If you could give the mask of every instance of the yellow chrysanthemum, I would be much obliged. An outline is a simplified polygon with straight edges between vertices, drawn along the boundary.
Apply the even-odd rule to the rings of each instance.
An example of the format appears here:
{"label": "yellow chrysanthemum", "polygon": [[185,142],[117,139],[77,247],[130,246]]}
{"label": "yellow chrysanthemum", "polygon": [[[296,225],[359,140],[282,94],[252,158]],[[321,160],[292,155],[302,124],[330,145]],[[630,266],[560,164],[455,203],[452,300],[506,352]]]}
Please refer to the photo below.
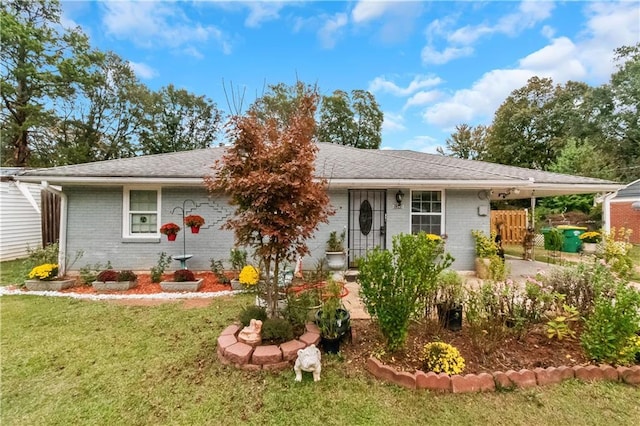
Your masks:
{"label": "yellow chrysanthemum", "polygon": [[422,358],[425,370],[437,373],[445,373],[450,375],[462,373],[465,367],[465,361],[456,348],[449,344],[442,342],[432,342],[425,345],[423,349]]}
{"label": "yellow chrysanthemum", "polygon": [[251,265],[248,265],[244,267],[239,275],[239,280],[241,284],[246,285],[256,285],[259,279],[259,273],[258,269]]}
{"label": "yellow chrysanthemum", "polygon": [[41,280],[48,281],[46,280],[51,280],[57,276],[59,267],[57,264],[43,264],[38,266],[37,266],[32,269],[28,276],[31,280],[35,278]]}

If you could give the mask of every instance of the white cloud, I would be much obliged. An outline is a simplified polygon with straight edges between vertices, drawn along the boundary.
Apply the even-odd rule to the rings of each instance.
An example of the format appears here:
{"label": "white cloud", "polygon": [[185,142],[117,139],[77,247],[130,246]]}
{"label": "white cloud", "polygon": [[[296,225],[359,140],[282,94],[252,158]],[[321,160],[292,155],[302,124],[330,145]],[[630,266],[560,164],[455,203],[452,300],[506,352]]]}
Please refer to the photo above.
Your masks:
{"label": "white cloud", "polygon": [[[524,86],[529,78],[535,76],[552,78],[556,84],[563,84],[570,80],[586,81],[597,85],[607,81],[616,66],[612,60],[614,48],[624,45],[633,45],[638,42],[640,6],[633,2],[589,4],[585,6],[587,21],[581,34],[573,41],[566,37],[559,37],[551,40],[549,44],[522,58],[515,69],[498,69],[487,72],[469,88],[458,90],[448,98],[429,107],[423,113],[424,120],[445,130],[453,128],[456,124],[465,123],[473,124],[490,122],[495,111],[509,94],[514,90]],[[544,10],[535,15],[536,19],[546,15]],[[525,9],[532,6],[528,4],[520,7]]]}
{"label": "white cloud", "polygon": [[435,90],[431,91],[421,91],[416,93],[408,99],[403,108],[404,111],[408,108],[416,106],[424,106],[428,104],[432,103],[442,97],[442,92]]}
{"label": "white cloud", "polygon": [[428,153],[437,153],[436,149],[438,146],[437,139],[427,135],[420,135],[414,137],[406,142],[402,143],[399,149],[403,149],[416,151]]}
{"label": "white cloud", "polygon": [[544,25],[540,33],[546,38],[550,39],[554,37],[556,32],[556,30],[552,27],[548,25]]}
{"label": "white cloud", "polygon": [[422,60],[424,64],[444,64],[454,59],[469,56],[475,51],[470,46],[460,47],[447,47],[442,51],[438,51],[428,44],[423,49],[421,53]]}
{"label": "white cloud", "polygon": [[391,93],[392,95],[401,97],[410,95],[415,92],[422,89],[432,87],[441,84],[444,80],[434,75],[415,75],[413,79],[406,88],[401,87],[392,81],[387,80],[385,77],[377,77],[372,81],[369,84],[368,90],[374,93],[379,92],[384,92]]}
{"label": "white cloud", "polygon": [[382,132],[395,132],[402,131],[406,130],[406,126],[404,124],[404,117],[400,114],[396,114],[389,112],[384,112],[384,118],[382,128]]}
{"label": "white cloud", "polygon": [[326,18],[324,23],[318,32],[318,36],[323,47],[329,49],[334,47],[344,28],[348,22],[348,16],[344,13],[337,13]]}
{"label": "white cloud", "polygon": [[149,48],[160,48],[164,47],[177,48],[194,43],[205,43],[211,40],[217,41],[225,53],[230,53],[230,46],[224,35],[217,27],[209,25],[204,26],[189,19],[181,8],[181,3],[143,2],[105,2],[101,4],[104,12],[103,21],[107,33],[121,39],[129,39],[139,46]]}
{"label": "white cloud", "polygon": [[143,79],[151,79],[157,76],[158,74],[156,70],[146,64],[138,62],[129,61],[128,63],[129,65],[136,75]]}
{"label": "white cloud", "polygon": [[352,12],[352,19],[354,23],[361,23],[382,17],[394,4],[390,2],[376,1],[359,1],[353,9]]}
{"label": "white cloud", "polygon": [[249,10],[249,14],[245,20],[245,24],[247,27],[256,28],[260,26],[263,22],[279,19],[279,11],[286,5],[282,2],[278,2],[272,1],[268,2],[262,1],[251,1],[247,2],[242,2]]}

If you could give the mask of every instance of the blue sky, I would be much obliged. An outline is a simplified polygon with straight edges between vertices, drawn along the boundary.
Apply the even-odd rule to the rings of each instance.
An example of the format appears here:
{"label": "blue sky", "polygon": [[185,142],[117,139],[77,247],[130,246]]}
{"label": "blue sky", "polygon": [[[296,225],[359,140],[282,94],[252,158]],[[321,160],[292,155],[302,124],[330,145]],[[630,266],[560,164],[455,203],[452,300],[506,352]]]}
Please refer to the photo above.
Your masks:
{"label": "blue sky", "polygon": [[522,87],[531,76],[551,77],[557,84],[576,79],[596,86],[607,81],[614,70],[613,48],[640,42],[640,1],[611,2],[489,1],[482,2],[326,1],[316,2],[234,1],[119,1],[97,2],[63,1],[63,25],[80,25],[90,37],[93,47],[114,51],[129,62],[141,80],[154,90],[169,84],[212,98],[222,110],[229,111],[223,83],[245,90],[245,106],[262,93],[266,84],[294,83],[296,78],[308,83],[317,83],[323,95],[337,90],[367,89],[374,93],[385,115],[382,147],[435,152],[436,146],[442,146],[457,124],[490,124],[495,111],[512,90]]}

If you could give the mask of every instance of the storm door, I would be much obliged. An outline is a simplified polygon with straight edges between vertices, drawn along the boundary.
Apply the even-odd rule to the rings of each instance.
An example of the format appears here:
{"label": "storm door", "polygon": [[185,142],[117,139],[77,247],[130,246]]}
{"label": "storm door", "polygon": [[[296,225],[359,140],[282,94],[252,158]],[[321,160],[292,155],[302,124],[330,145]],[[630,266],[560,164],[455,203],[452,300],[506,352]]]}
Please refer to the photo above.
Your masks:
{"label": "storm door", "polygon": [[365,255],[367,251],[372,249],[377,246],[386,249],[386,190],[349,190],[349,221],[348,225],[349,267],[356,267],[356,260]]}

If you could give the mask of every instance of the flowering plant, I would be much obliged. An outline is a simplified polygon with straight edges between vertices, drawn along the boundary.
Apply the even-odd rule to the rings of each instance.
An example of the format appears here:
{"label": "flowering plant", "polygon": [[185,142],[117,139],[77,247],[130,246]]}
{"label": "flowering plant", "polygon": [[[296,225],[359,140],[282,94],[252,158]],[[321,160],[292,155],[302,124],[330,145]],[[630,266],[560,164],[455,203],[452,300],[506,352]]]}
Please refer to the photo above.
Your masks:
{"label": "flowering plant", "polygon": [[422,354],[422,359],[425,370],[437,373],[445,373],[450,375],[459,374],[465,369],[465,360],[454,346],[443,342],[431,342],[424,346]]}
{"label": "flowering plant", "polygon": [[428,240],[433,241],[441,241],[442,239],[439,235],[427,233],[425,236]]}
{"label": "flowering plant", "polygon": [[57,277],[59,266],[56,264],[44,264],[37,266],[32,269],[28,276],[30,279],[34,279],[34,278],[45,281],[49,281]]}
{"label": "flowering plant", "polygon": [[587,243],[598,243],[601,241],[602,237],[600,233],[596,231],[589,231],[591,232],[586,232],[580,235],[579,234],[579,238],[582,242]]}
{"label": "flowering plant", "polygon": [[253,265],[248,265],[244,267],[240,273],[239,278],[240,283],[244,285],[256,285],[259,279],[259,271]]}
{"label": "flowering plant", "polygon": [[205,223],[204,218],[198,215],[189,215],[184,218],[184,222],[186,226],[195,227],[200,227]]}
{"label": "flowering plant", "polygon": [[163,224],[160,228],[160,233],[166,235],[177,234],[180,230],[181,229],[177,224],[173,223],[165,223],[167,224]]}

